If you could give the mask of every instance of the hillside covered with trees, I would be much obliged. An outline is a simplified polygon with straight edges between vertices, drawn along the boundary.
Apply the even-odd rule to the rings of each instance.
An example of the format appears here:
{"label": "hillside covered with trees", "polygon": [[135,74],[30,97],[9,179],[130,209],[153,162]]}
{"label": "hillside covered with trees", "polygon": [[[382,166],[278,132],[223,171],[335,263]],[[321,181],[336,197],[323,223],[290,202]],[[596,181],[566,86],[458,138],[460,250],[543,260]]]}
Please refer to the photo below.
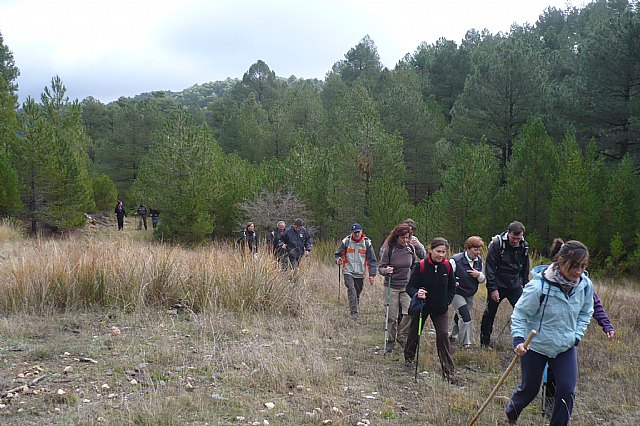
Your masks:
{"label": "hillside covered with trees", "polygon": [[104,104],[95,99],[68,100],[64,83],[55,75],[39,100],[17,101],[19,66],[0,35],[0,215],[30,219],[34,232],[41,222],[60,229],[82,226],[85,212],[112,211],[117,196],[132,211],[140,201],[163,212],[158,232],[165,240],[194,241],[230,235],[244,219],[252,219],[261,230],[274,226],[274,217],[289,221],[302,214],[320,238],[335,239],[346,233],[351,222],[359,221],[377,246],[395,224],[410,216],[417,221],[421,240],[443,235],[457,247],[472,233],[488,240],[514,219],[525,223],[530,246],[543,253],[554,237],[582,240],[590,249],[594,266],[606,273],[638,272],[640,256],[640,2],[631,0],[597,0],[582,8],[546,9],[534,25],[513,26],[507,34],[470,29],[462,41],[441,39],[432,44],[423,43],[389,70],[382,66],[374,40],[367,35],[330,68],[324,80],[280,76],[260,59],[240,78],[195,85],[179,93],[159,91]]}

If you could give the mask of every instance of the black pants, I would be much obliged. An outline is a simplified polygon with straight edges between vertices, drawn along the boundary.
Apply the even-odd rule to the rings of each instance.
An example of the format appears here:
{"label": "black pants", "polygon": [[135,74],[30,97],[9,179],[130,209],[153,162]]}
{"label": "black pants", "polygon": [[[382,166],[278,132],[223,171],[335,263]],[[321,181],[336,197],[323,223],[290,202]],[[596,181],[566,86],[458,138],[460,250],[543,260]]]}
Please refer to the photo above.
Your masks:
{"label": "black pants", "polygon": [[118,230],[122,230],[123,228],[124,215],[117,215]]}
{"label": "black pants", "polygon": [[523,291],[522,286],[510,289],[502,288],[498,288],[499,298],[498,302],[493,301],[490,291],[487,295],[487,303],[486,308],[483,314],[481,325],[481,332],[480,341],[482,345],[489,345],[493,328],[495,318],[500,302],[505,298],[508,300],[512,307],[517,303]]}

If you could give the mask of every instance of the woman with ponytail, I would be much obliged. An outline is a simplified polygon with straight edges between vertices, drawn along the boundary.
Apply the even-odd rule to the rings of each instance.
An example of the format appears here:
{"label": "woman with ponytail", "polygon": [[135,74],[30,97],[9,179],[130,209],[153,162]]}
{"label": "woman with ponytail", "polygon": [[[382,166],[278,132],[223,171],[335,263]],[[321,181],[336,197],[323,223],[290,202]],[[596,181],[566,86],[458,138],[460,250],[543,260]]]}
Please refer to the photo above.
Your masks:
{"label": "woman with ponytail", "polygon": [[[554,239],[550,256],[552,261],[551,265],[542,265],[533,269],[533,278],[524,288],[523,293],[515,307],[511,318],[513,339],[515,351],[521,358],[521,381],[504,409],[510,424],[515,424],[522,411],[538,394],[545,366],[548,363],[555,373],[556,386],[553,411],[551,415],[550,425],[568,425],[573,408],[578,374],[577,353],[576,348],[584,335],[593,313],[594,307],[593,285],[585,271],[588,265],[589,255],[587,247],[579,241],[564,242],[560,239]],[[538,332],[527,349],[523,344],[526,337],[533,328]]]}

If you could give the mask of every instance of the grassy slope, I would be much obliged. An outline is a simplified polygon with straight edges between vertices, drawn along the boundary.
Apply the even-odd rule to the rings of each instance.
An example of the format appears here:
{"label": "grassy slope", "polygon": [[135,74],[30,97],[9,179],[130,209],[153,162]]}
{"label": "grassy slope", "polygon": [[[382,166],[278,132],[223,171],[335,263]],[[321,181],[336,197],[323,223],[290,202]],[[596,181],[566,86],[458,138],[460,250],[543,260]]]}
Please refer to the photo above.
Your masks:
{"label": "grassy slope", "polygon": [[[349,318],[344,287],[338,302],[337,268],[319,257],[327,257],[329,247],[304,266],[300,277],[281,276],[298,287],[301,306],[300,315],[277,314],[217,305],[193,314],[188,308],[176,313],[167,311],[171,303],[121,308],[96,307],[53,312],[38,315],[15,312],[0,319],[0,389],[2,393],[0,422],[6,424],[263,424],[266,419],[271,425],[328,424],[354,425],[360,423],[400,425],[417,424],[467,424],[513,356],[508,328],[499,338],[496,350],[457,350],[453,356],[464,387],[451,386],[440,378],[434,337],[428,324],[422,341],[420,374],[417,383],[401,363],[400,353],[382,357],[384,307],[380,276],[374,287],[367,286],[362,298],[360,321],[354,322]],[[639,424],[640,408],[636,398],[640,362],[636,348],[640,324],[637,292],[610,286],[597,288],[620,336],[610,343],[594,322],[579,349],[580,375],[572,425]],[[57,242],[62,258],[80,244],[125,248],[128,254],[143,246],[158,252],[164,248],[145,246],[148,235],[130,229],[124,233],[102,232],[70,242]],[[2,286],[10,283],[20,255],[39,256],[37,245],[18,240],[1,242],[0,275]],[[515,369],[477,424],[490,425],[503,418],[502,405],[518,382],[519,368]],[[520,424],[542,425],[537,399],[521,418]],[[511,309],[505,302],[496,321],[496,336],[507,320]],[[473,313],[477,332],[484,303],[484,293],[478,295]],[[25,391],[7,398],[6,391],[39,378],[44,377]],[[211,268],[221,268],[220,260],[230,256],[212,254]],[[238,292],[252,282],[245,274],[238,277]],[[271,402],[276,406],[270,410],[263,404]],[[90,357],[98,363],[85,362],[81,359]]]}

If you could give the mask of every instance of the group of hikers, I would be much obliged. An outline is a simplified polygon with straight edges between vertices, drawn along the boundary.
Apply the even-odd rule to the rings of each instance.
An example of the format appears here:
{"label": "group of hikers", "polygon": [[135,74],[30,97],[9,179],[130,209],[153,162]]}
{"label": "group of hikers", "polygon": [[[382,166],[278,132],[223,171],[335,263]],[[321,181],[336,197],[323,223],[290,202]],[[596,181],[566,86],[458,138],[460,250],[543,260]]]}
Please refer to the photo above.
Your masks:
{"label": "group of hikers", "polygon": [[[144,204],[140,203],[135,212],[135,217],[137,217],[137,225],[136,229],[141,230],[143,226],[146,231],[147,229],[147,216],[151,217],[153,229],[156,229],[159,221],[160,210],[149,208]],[[123,230],[124,226],[124,217],[127,217],[126,211],[123,203],[121,200],[117,200],[115,208],[116,219],[117,219],[118,230]]]}
{"label": "group of hikers", "polygon": [[[301,218],[296,218],[291,226],[287,227],[285,221],[279,221],[275,229],[268,234],[267,240],[267,244],[283,269],[291,268],[298,270],[301,260],[309,256],[312,249],[312,242],[310,234],[304,226],[304,222]],[[254,223],[249,221],[239,235],[236,241],[240,248],[243,255],[247,254],[253,257],[257,256],[259,242]]]}
{"label": "group of hikers", "polygon": [[[437,354],[444,378],[452,384],[461,384],[455,373],[450,344],[459,341],[464,349],[474,346],[472,312],[475,295],[480,283],[486,283],[487,299],[480,327],[480,345],[484,348],[493,348],[491,337],[495,318],[500,302],[506,298],[512,306],[511,327],[514,350],[521,360],[521,380],[505,407],[506,422],[514,425],[525,407],[531,403],[538,393],[544,376],[543,414],[549,417],[549,425],[567,425],[571,417],[577,380],[577,348],[593,315],[610,340],[616,334],[586,272],[589,256],[588,248],[580,242],[555,239],[550,251],[551,264],[534,267],[529,281],[530,263],[524,225],[517,221],[512,222],[507,230],[491,239],[484,264],[480,254],[485,242],[478,235],[467,238],[463,251],[447,258],[450,247],[446,238],[437,237],[425,248],[415,235],[416,223],[408,219],[394,227],[380,249],[378,262],[371,243],[358,222],[352,225],[351,234],[342,240],[335,254],[335,261],[342,270],[352,320],[358,320],[358,308],[365,276],[372,285],[377,273],[384,277],[384,298],[386,310],[384,354],[391,354],[397,346],[402,352],[405,365],[416,368],[420,337],[425,320],[430,317],[435,330]],[[537,333],[527,346],[524,341],[533,329]],[[448,314],[451,304],[453,316],[450,323]]]}
{"label": "group of hikers", "polygon": [[[451,343],[459,342],[466,351],[474,347],[472,311],[475,296],[481,283],[486,284],[487,298],[480,326],[479,344],[483,348],[493,348],[492,336],[495,318],[500,304],[506,298],[513,308],[510,320],[514,351],[520,358],[521,380],[505,407],[506,423],[515,424],[522,411],[533,401],[543,385],[543,414],[549,417],[549,425],[567,425],[570,419],[574,402],[578,371],[576,348],[582,339],[593,315],[609,339],[615,338],[615,331],[586,271],[589,260],[588,248],[581,242],[555,239],[550,250],[550,264],[537,266],[530,271],[529,247],[525,239],[525,226],[519,221],[512,222],[504,232],[492,238],[487,248],[486,261],[480,256],[485,243],[479,235],[468,237],[461,252],[447,258],[450,248],[448,240],[441,237],[433,238],[426,248],[415,235],[416,223],[410,218],[393,228],[381,247],[377,258],[372,243],[359,223],[353,224],[349,235],[342,239],[334,256],[346,288],[350,317],[357,322],[359,318],[359,303],[366,279],[373,286],[377,274],[382,275],[385,307],[385,336],[383,353],[388,356],[398,347],[406,366],[417,369],[420,337],[427,317],[431,318],[436,337],[436,350],[444,379],[459,386],[451,351]],[[289,227],[281,220],[267,238],[269,246],[283,268],[298,268],[301,260],[309,255],[312,246],[311,239],[302,219],[297,219]],[[257,254],[258,242],[254,224],[249,221],[237,241],[244,253]],[[525,341],[530,334],[535,336],[529,341]],[[453,315],[449,321],[449,306]]]}

